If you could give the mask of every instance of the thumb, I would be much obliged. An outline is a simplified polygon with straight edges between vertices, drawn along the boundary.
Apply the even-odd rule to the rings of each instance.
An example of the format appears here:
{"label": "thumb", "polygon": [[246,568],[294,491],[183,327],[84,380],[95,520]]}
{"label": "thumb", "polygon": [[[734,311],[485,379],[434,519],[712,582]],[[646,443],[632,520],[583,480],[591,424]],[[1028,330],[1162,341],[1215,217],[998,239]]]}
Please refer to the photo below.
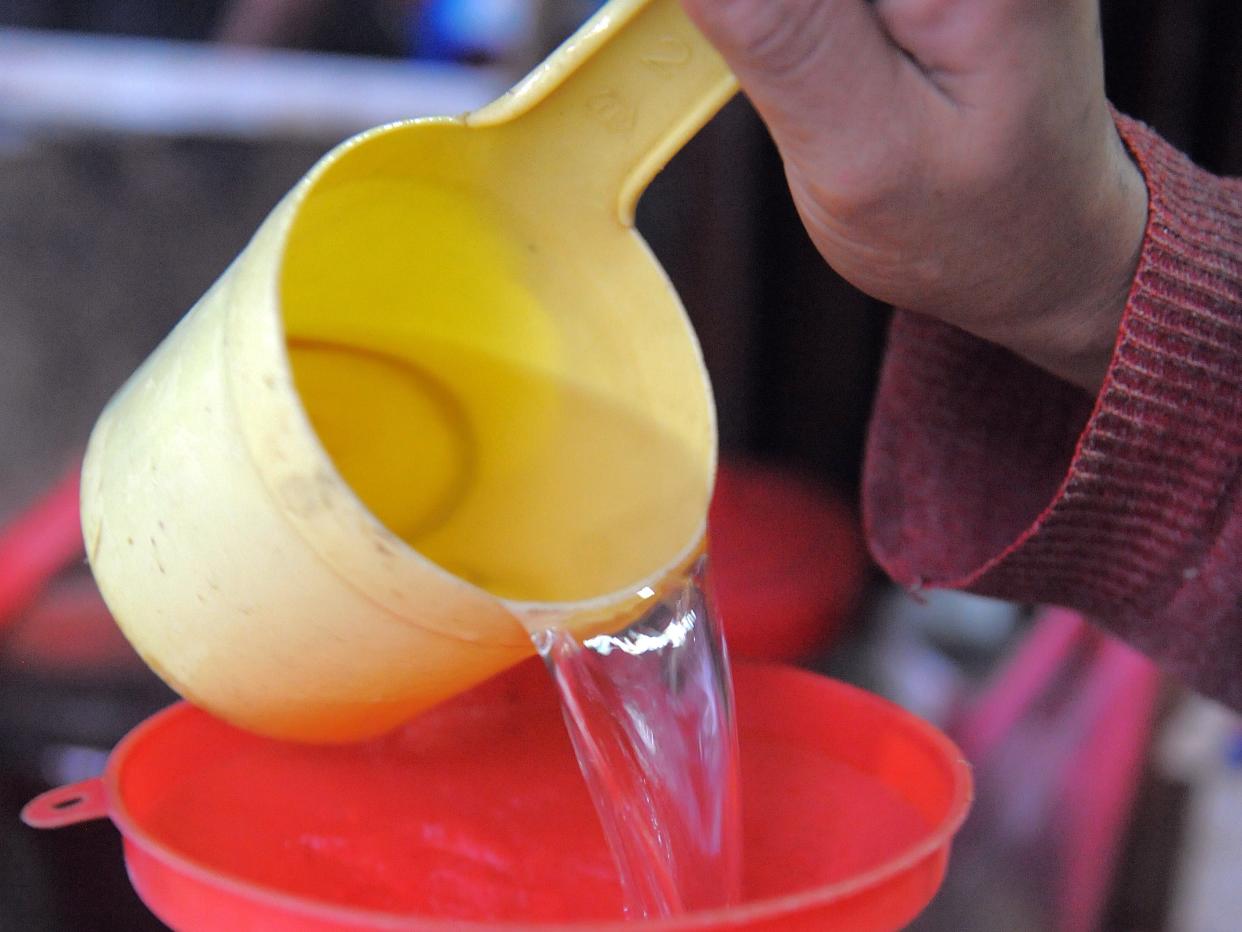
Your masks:
{"label": "thumb", "polygon": [[850,128],[874,123],[876,106],[883,108],[891,101],[906,63],[867,0],[682,0],[687,13],[722,54],[783,148],[795,150],[806,143],[824,144],[829,136],[838,144],[847,144]]}

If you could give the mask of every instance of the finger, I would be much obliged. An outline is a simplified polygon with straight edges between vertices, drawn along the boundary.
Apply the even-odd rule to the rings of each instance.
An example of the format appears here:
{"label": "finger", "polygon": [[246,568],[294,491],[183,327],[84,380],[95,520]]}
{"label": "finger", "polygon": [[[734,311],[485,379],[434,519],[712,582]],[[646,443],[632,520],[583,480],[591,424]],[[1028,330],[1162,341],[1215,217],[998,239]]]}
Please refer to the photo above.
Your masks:
{"label": "finger", "polygon": [[831,128],[841,142],[840,132],[874,122],[875,108],[890,100],[900,79],[904,56],[891,41],[867,0],[683,0],[687,12],[718,48],[783,146],[821,143],[824,129]]}
{"label": "finger", "polygon": [[908,52],[930,75],[952,79],[1028,65],[1032,55],[1047,55],[1074,34],[1092,36],[1098,29],[1098,0],[875,0],[875,11],[894,42]]}

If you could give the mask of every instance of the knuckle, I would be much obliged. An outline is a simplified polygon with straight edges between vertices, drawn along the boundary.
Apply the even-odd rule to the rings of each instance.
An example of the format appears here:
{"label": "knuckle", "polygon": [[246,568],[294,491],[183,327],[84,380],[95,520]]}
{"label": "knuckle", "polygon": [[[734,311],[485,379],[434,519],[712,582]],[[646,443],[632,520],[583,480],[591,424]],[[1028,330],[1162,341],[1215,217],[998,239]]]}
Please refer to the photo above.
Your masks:
{"label": "knuckle", "polygon": [[786,0],[780,3],[769,0],[718,0],[711,4],[701,4],[704,16],[743,60],[774,78],[785,78],[799,75],[815,57],[828,28],[831,9],[835,4],[821,0]]}

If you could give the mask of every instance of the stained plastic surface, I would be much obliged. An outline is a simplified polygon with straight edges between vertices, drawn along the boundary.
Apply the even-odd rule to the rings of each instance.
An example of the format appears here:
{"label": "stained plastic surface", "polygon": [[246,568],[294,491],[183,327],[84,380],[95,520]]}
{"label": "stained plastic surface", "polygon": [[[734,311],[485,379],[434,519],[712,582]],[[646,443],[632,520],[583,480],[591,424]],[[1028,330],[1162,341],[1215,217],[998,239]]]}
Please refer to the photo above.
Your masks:
{"label": "stained plastic surface", "polygon": [[[561,723],[556,697],[541,666],[534,662],[516,668],[380,740],[347,748],[283,744],[241,732],[183,703],[147,721],[116,747],[103,779],[52,791],[31,803],[23,815],[29,825],[51,828],[109,815],[124,835],[126,857],[135,888],[156,914],[175,928],[288,930],[518,928],[623,929],[619,884]],[[791,668],[743,663],[736,668],[744,789],[746,900],[741,907],[650,924],[660,929],[892,930],[911,920],[933,896],[943,877],[951,840],[970,804],[970,774],[955,747],[929,725],[862,691]]]}
{"label": "stained plastic surface", "polygon": [[634,203],[652,176],[737,89],[734,77],[674,0],[611,0],[580,32],[511,92],[477,113],[380,127],[334,149],[280,203],[233,265],[113,399],[93,432],[83,469],[82,519],[92,570],[115,618],[143,657],[176,691],[227,720],[264,734],[326,743],[374,736],[532,654],[525,627],[562,626],[583,634],[622,627],[643,588],[656,588],[700,548],[717,456],[715,413],[699,346],[675,292],[632,225]]}

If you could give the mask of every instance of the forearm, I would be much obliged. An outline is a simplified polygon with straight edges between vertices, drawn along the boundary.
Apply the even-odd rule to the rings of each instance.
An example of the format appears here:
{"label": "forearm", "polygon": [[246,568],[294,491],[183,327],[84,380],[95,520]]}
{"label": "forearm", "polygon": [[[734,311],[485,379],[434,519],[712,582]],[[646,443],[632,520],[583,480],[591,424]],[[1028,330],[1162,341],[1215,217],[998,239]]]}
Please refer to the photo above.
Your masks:
{"label": "forearm", "polygon": [[1022,601],[1060,603],[1087,611],[1185,676],[1192,684],[1242,708],[1242,509],[1236,486],[1242,455],[1242,184],[1197,170],[1146,129],[1123,119],[1120,124],[1151,191],[1150,221],[1103,388],[1094,399],[991,345],[941,324],[905,316],[895,324],[868,451],[865,506],[874,553],[896,578],[907,584],[953,586]]}

